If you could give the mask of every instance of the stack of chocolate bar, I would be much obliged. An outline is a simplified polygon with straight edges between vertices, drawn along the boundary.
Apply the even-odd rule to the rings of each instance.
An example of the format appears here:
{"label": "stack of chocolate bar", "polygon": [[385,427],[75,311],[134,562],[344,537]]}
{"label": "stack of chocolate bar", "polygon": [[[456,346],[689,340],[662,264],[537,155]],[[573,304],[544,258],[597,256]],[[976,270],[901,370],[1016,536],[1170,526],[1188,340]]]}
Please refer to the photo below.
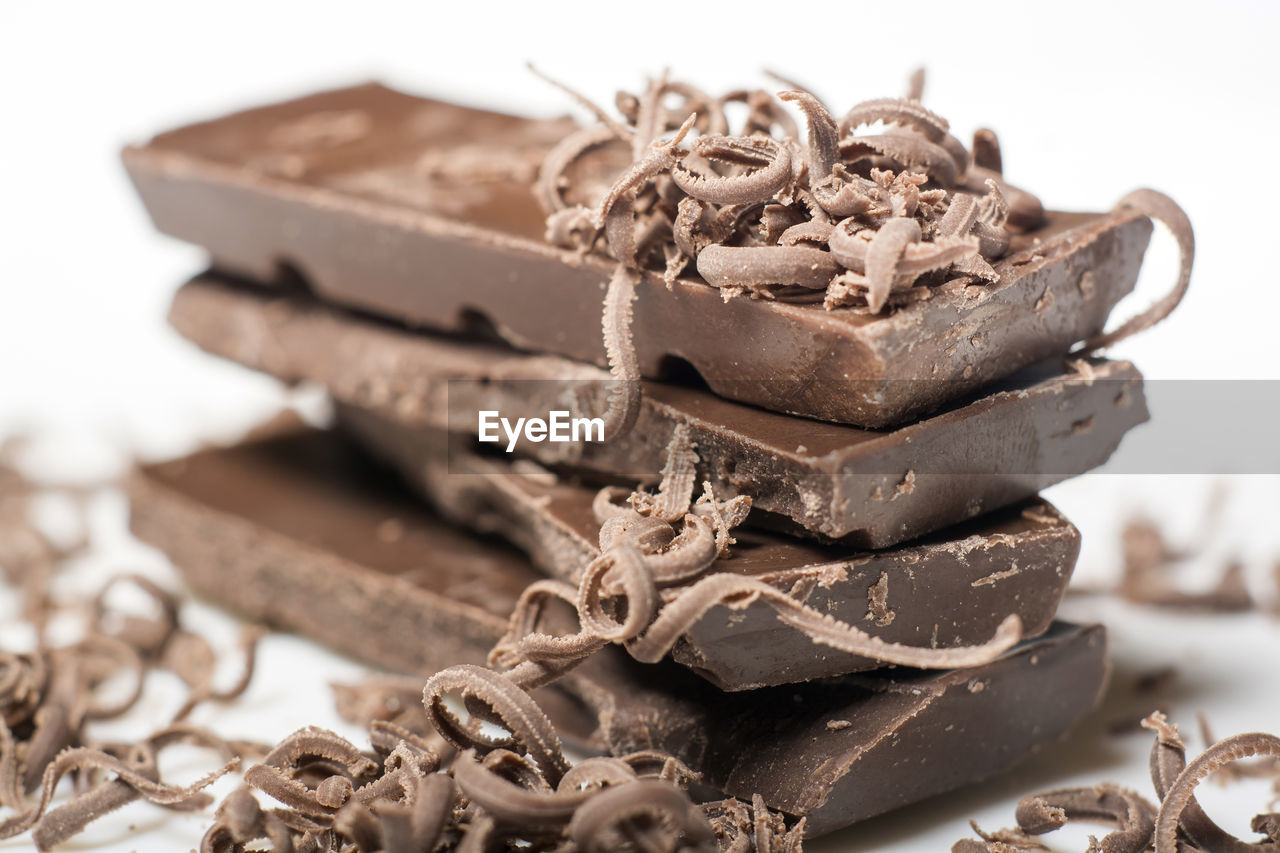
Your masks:
{"label": "stack of chocolate bar", "polygon": [[[1095,358],[1111,308],[1133,288],[1155,217],[1177,221],[1176,206],[1145,190],[1107,214],[1052,213],[1004,179],[996,136],[981,130],[968,149],[915,97],[865,102],[837,122],[809,92],[738,92],[719,99],[664,79],[583,129],[568,119],[534,120],[426,100],[373,85],[328,92],[171,131],[124,153],[129,173],[159,230],[207,248],[213,267],[180,288],[170,322],[202,349],[292,383],[320,383],[336,403],[333,430],[274,429],[234,446],[142,468],[133,482],[135,532],[168,552],[194,588],[209,599],[394,670],[420,674],[487,660],[564,669],[533,693],[567,739],[587,751],[663,750],[685,761],[708,786],[806,819],[816,835],[991,775],[1066,733],[1098,700],[1107,678],[1104,629],[1054,621],[1078,553],[1079,531],[1037,492],[1104,463],[1128,430],[1146,420],[1141,376],[1131,364]],[[536,658],[509,618],[533,582],[549,576],[605,648],[568,663]],[[1150,324],[1174,306],[1180,290],[1134,323]]]}

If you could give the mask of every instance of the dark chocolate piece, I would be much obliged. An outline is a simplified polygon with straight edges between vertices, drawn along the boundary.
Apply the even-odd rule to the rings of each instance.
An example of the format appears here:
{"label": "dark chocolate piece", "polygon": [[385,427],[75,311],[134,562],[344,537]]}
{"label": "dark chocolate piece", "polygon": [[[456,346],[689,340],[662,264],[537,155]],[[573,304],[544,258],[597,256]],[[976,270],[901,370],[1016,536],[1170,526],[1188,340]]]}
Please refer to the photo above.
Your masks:
{"label": "dark chocolate piece", "polygon": [[[449,105],[369,85],[310,96],[169,132],[123,155],[132,180],[159,229],[207,247],[219,267],[277,285],[302,278],[322,299],[445,331],[487,327],[518,347],[605,364],[600,325],[602,286],[612,273],[613,261],[548,245],[531,178],[513,167],[545,152],[571,129],[566,122],[533,121]],[[1044,227],[1014,237],[1007,255],[994,265],[1001,281],[990,286],[962,276],[935,287],[926,298],[880,316],[825,310],[821,305],[743,298],[722,302],[720,291],[697,278],[679,278],[668,290],[660,275],[647,272],[637,286],[633,325],[641,373],[660,379],[681,360],[691,365],[718,394],[780,411],[872,427],[899,423],[1100,332],[1112,307],[1132,288],[1152,229],[1148,218],[1130,209],[1106,214],[1049,213]],[[464,165],[480,149],[486,163],[512,163],[503,175]]]}
{"label": "dark chocolate piece", "polygon": [[[907,670],[756,691],[727,700],[723,693],[675,665],[638,665],[618,649],[607,649],[538,698],[557,725],[578,742],[621,753],[640,748],[662,748],[686,762],[712,787],[746,798],[758,792],[769,806],[806,818],[813,836],[990,776],[1062,735],[1097,702],[1106,678],[1104,629],[1061,624],[989,665],[962,671],[923,673]],[[446,659],[476,660],[503,621],[497,601],[531,574],[512,569],[509,552],[476,543],[466,550],[429,515],[370,479],[368,464],[329,436],[315,434],[199,453],[178,462],[147,466],[132,479],[134,531],[166,552],[198,591],[226,606],[271,620],[383,666],[418,673],[437,669]],[[448,563],[462,549],[489,568],[484,578],[469,587]],[[400,546],[386,533],[390,519],[406,538]],[[462,603],[450,597],[456,589],[469,597]],[[488,600],[483,586],[499,593]]]}
{"label": "dark chocolate piece", "polygon": [[[1079,549],[1079,532],[1047,503],[1029,501],[935,537],[882,552],[860,552],[844,546],[826,546],[748,528],[737,528],[730,558],[718,561],[713,570],[759,578],[812,607],[887,641],[921,647],[952,648],[988,642],[1011,612],[1022,618],[1024,637],[1046,631],[1064,595]],[[544,572],[577,583],[585,566],[595,556],[600,525],[591,512],[595,489],[518,473],[502,461],[479,457],[455,447],[446,459],[442,437],[433,445],[427,433],[411,435],[365,413],[342,409],[340,419],[389,459],[446,517],[484,533],[496,533],[525,549]],[[815,643],[803,632],[779,619],[771,605],[758,600],[744,609],[716,606],[699,621],[675,645],[672,656],[725,690],[741,690],[877,668],[878,662]]]}
{"label": "dark chocolate piece", "polygon": [[[1079,532],[1049,504],[1035,498],[918,541],[880,551],[862,552],[844,545],[823,545],[750,528],[736,528],[730,558],[715,562],[714,571],[758,577],[819,611],[885,640],[920,647],[951,648],[987,642],[1012,612],[1022,619],[1024,636],[1035,636],[1048,628],[1064,594],[1079,551]],[[398,470],[447,517],[485,533],[496,533],[521,546],[546,573],[577,583],[585,566],[597,555],[600,524],[591,507],[598,490],[538,473],[524,474],[501,459],[478,456],[438,434],[409,430],[363,411],[339,407],[339,421]],[[772,606],[757,600],[744,609],[718,605],[686,633],[672,651],[674,657],[725,690],[744,690],[875,668],[877,662],[817,644],[803,632],[779,620]]]}
{"label": "dark chocolate piece", "polygon": [[[331,626],[383,623],[389,629],[370,637],[334,630],[325,643],[354,656],[394,663],[395,669],[426,673],[456,663],[484,663],[487,651],[506,630],[506,620],[523,588],[540,577],[519,551],[479,542],[405,500],[404,491],[347,444],[317,433],[283,440],[266,439],[155,466],[132,480],[133,525],[143,538],[162,542],[183,532],[199,537],[188,525],[211,513],[241,530],[201,559],[209,570],[189,573],[186,578],[199,595],[233,606],[252,620],[313,636]],[[378,566],[376,577],[362,567]]]}
{"label": "dark chocolate piece", "polygon": [[[685,425],[718,496],[749,495],[755,507],[782,516],[805,530],[861,547],[884,548],[1029,497],[1043,488],[1105,462],[1127,430],[1147,419],[1140,373],[1126,362],[1092,361],[1063,365],[1061,361],[1026,369],[981,397],[912,425],[885,432],[807,421],[728,401],[707,391],[664,383],[646,383],[637,428],[615,442],[572,445],[521,441],[515,450],[550,464],[565,463],[612,478],[645,481],[662,467],[664,450],[676,425]],[[318,304],[307,297],[283,297],[206,273],[181,288],[169,313],[172,324],[202,348],[290,382],[307,381],[322,383],[334,398],[410,427],[476,433],[479,409],[495,410],[510,418],[546,415],[577,394],[603,396],[604,370],[558,357],[522,355],[502,346],[411,332]]]}

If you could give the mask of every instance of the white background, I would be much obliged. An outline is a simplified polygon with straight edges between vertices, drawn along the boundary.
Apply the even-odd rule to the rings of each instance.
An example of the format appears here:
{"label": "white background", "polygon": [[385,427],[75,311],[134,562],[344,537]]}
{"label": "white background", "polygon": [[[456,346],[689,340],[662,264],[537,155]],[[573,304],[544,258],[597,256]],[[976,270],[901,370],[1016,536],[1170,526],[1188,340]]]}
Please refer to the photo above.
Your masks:
{"label": "white background", "polygon": [[[726,4],[267,3],[226,0],[219,3],[2,3],[0,15],[0,433],[34,429],[44,438],[29,462],[59,476],[95,477],[119,470],[128,453],[154,457],[180,453],[204,438],[228,438],[281,404],[274,383],[196,353],[163,324],[167,301],[178,282],[201,268],[201,253],[153,234],[118,165],[118,148],[162,129],[248,105],[375,78],[409,90],[535,115],[566,111],[566,98],[523,70],[527,58],[608,105],[616,87],[635,89],[664,66],[712,91],[745,84],[768,85],[758,72],[767,66],[809,84],[839,111],[867,97],[900,93],[913,66],[929,67],[926,104],[950,119],[962,139],[980,125],[999,131],[1009,178],[1058,208],[1105,208],[1134,186],[1157,186],[1182,202],[1196,226],[1199,253],[1191,293],[1173,319],[1115,350],[1154,378],[1280,378],[1276,343],[1280,296],[1272,250],[1280,179],[1276,165],[1279,3]],[[1253,728],[1280,729],[1280,696],[1250,679],[1280,663],[1277,622],[1261,617],[1191,617],[1136,611],[1113,602],[1082,598],[1068,605],[1075,616],[1111,623],[1119,675],[1115,703],[1134,672],[1186,658],[1175,690],[1159,699],[1185,722],[1206,709],[1222,734]],[[947,849],[973,814],[990,827],[1011,823],[1013,801],[1034,786],[1119,779],[1144,790],[1145,737],[1108,738],[1093,731],[1011,777],[850,831],[820,849]],[[1157,516],[1190,543],[1207,491],[1203,478],[1097,476],[1057,487],[1051,495],[1086,532],[1079,578],[1103,581],[1115,573],[1117,520],[1136,509]],[[266,645],[263,676],[240,708],[200,712],[229,734],[275,740],[305,722],[333,723],[325,681],[362,671],[293,638],[272,638]],[[1213,538],[1215,553],[1242,552],[1260,595],[1271,562],[1280,557],[1280,486],[1274,478],[1244,477],[1226,483],[1231,498]],[[117,850],[194,845],[202,822],[135,805],[90,837]],[[122,561],[164,575],[163,561],[126,541],[120,501],[106,497],[96,505],[95,527],[104,557],[80,567],[72,581],[91,588]],[[1138,303],[1158,295],[1173,277],[1172,242],[1159,233],[1140,284]],[[1262,801],[1259,792],[1236,787],[1205,795],[1238,832]],[[230,642],[232,626],[216,612],[196,606],[194,617]],[[181,700],[160,689],[151,710],[157,719]],[[12,618],[11,602],[0,599],[0,620]]]}

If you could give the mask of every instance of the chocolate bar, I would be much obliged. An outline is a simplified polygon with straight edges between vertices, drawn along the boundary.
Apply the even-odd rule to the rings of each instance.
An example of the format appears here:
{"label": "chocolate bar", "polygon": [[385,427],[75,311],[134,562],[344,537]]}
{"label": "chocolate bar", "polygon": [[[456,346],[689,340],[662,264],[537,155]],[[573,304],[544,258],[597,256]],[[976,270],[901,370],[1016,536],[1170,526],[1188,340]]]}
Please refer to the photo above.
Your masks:
{"label": "chocolate bar", "polygon": [[[748,495],[756,508],[781,517],[791,527],[862,548],[884,548],[1033,496],[1038,490],[1104,463],[1127,431],[1147,418],[1140,373],[1126,362],[1059,360],[1025,369],[994,387],[913,425],[885,432],[807,421],[725,400],[706,390],[669,383],[646,382],[636,429],[615,441],[566,444],[521,442],[515,450],[550,465],[565,464],[615,480],[646,481],[662,468],[664,450],[677,424],[686,427],[702,461],[700,471],[721,497]],[[207,272],[180,288],[170,311],[170,323],[201,348],[290,382],[317,381],[337,400],[410,428],[476,433],[481,409],[512,416],[542,416],[580,398],[603,398],[608,374],[593,366],[557,357],[524,355],[499,344],[416,333],[317,303],[304,295],[280,295]]]}
{"label": "chocolate bar", "polygon": [[[428,672],[460,662],[481,663],[506,626],[506,617],[527,585],[541,576],[517,550],[481,543],[438,518],[408,504],[402,491],[365,456],[332,437],[303,435],[286,441],[265,437],[232,449],[206,452],[148,468],[132,479],[133,523],[144,539],[163,540],[183,533],[199,540],[203,534],[186,526],[201,518],[217,516],[218,524],[239,526],[242,531],[200,558],[208,570],[185,575],[198,595],[229,604],[253,621],[310,635],[329,626],[360,625],[382,620],[398,629],[368,636],[336,630],[325,642],[344,653],[382,662],[408,672]],[[376,578],[363,567],[378,566]]]}
{"label": "chocolate bar", "polygon": [[[665,749],[690,765],[710,787],[744,798],[758,792],[769,806],[808,819],[808,832],[817,835],[992,775],[1061,736],[1097,702],[1107,677],[1104,630],[1061,623],[990,664],[966,670],[930,673],[902,670],[755,691],[726,700],[724,694],[676,665],[638,665],[617,649],[608,649],[538,697],[546,710],[574,743],[618,753],[640,748]],[[502,630],[511,595],[533,575],[503,548],[462,540],[373,472],[366,459],[328,433],[268,439],[143,468],[131,480],[132,528],[140,537],[167,552],[197,592],[222,604],[391,669],[422,674],[448,663],[478,660]]]}
{"label": "chocolate bar", "polygon": [[[929,539],[878,552],[862,552],[843,546],[827,546],[748,528],[737,528],[730,558],[717,561],[714,570],[758,578],[809,606],[886,641],[921,647],[950,648],[987,643],[1010,613],[1020,616],[1024,636],[1034,636],[1048,629],[1071,576],[1079,548],[1079,532],[1049,504],[1034,499]],[[591,509],[596,490],[537,474],[528,476],[504,462],[453,448],[446,457],[443,437],[434,445],[425,440],[432,434],[410,434],[363,412],[341,409],[339,420],[395,465],[444,517],[485,534],[496,534],[521,547],[545,573],[575,583],[596,553],[600,526]],[[683,635],[671,651],[673,657],[722,689],[737,691],[881,667],[880,662],[818,644],[799,629],[779,619],[770,604],[758,600],[743,608],[718,604]]]}
{"label": "chocolate bar", "polygon": [[[373,84],[306,97],[171,131],[123,154],[128,171],[157,228],[207,248],[216,266],[275,286],[302,281],[322,300],[445,332],[487,329],[518,348],[603,364],[607,357],[600,333],[601,295],[616,263],[598,252],[573,251],[546,242],[546,215],[535,198],[537,163],[573,129],[569,122],[528,120],[405,95]],[[1044,213],[1036,210],[989,270],[994,284],[959,274],[885,315],[875,315],[771,298],[722,298],[722,290],[689,271],[665,284],[662,275],[648,270],[638,280],[631,324],[640,373],[659,379],[689,364],[719,395],[783,412],[869,427],[898,424],[1099,333],[1115,303],[1132,289],[1152,229],[1148,218],[1128,208],[1105,214]],[[702,259],[697,270],[716,278]],[[718,272],[734,279],[733,264]]]}

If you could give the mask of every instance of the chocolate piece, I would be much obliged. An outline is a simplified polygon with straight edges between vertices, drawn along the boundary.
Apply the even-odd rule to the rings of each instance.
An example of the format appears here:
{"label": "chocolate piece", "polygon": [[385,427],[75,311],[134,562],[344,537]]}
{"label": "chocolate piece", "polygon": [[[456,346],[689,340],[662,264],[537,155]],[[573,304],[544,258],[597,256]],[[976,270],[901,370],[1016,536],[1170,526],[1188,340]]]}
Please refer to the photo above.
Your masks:
{"label": "chocolate piece", "polygon": [[[884,548],[1034,495],[1038,490],[1105,462],[1127,430],[1147,419],[1140,374],[1126,362],[1090,361],[1029,367],[978,399],[890,433],[805,421],[724,400],[707,391],[665,383],[646,383],[637,428],[615,442],[575,444],[521,442],[516,449],[547,463],[565,463],[612,478],[643,481],[662,468],[664,449],[676,425],[685,425],[702,461],[700,470],[721,497],[748,495],[756,508],[785,517],[803,529],[860,547]],[[172,324],[202,348],[290,382],[318,381],[340,402],[358,406],[408,427],[477,432],[478,410],[497,410],[507,417],[541,416],[584,396],[603,397],[604,370],[558,357],[522,355],[502,346],[410,332],[320,305],[307,297],[282,297],[206,273],[181,288],[169,313]]]}
{"label": "chocolate piece", "polygon": [[[541,577],[518,551],[481,543],[406,502],[404,493],[361,454],[331,437],[317,434],[282,440],[263,440],[152,467],[131,483],[135,509],[132,523],[142,537],[160,542],[179,534],[201,537],[188,527],[212,512],[241,531],[201,558],[209,570],[189,573],[186,579],[200,595],[232,606],[253,620],[310,635],[332,630],[325,643],[351,655],[394,663],[401,671],[428,672],[459,662],[483,663],[488,650],[505,631],[507,616],[526,585]],[[344,631],[339,626],[386,624],[390,629],[370,636]],[[363,569],[377,565],[376,577]]]}
{"label": "chocolate piece", "polygon": [[[731,558],[718,561],[713,570],[757,577],[820,611],[885,640],[920,647],[950,648],[987,642],[1012,612],[1021,617],[1025,637],[1046,631],[1064,595],[1079,549],[1079,532],[1048,504],[1037,500],[1023,503],[930,539],[880,552],[860,552],[844,546],[826,546],[748,528],[735,529]],[[340,419],[394,464],[447,517],[481,532],[499,534],[526,550],[545,573],[578,583],[582,570],[596,554],[600,525],[591,511],[596,489],[538,476],[524,476],[503,461],[477,456],[455,446],[444,455],[444,438],[427,433],[410,434],[365,412],[341,409]],[[740,690],[877,668],[878,662],[816,644],[804,632],[778,619],[772,606],[759,600],[744,608],[715,607],[679,640],[672,655],[723,689]]]}
{"label": "chocolate piece", "polygon": [[[538,700],[575,741],[620,753],[639,748],[665,749],[685,761],[711,786],[740,797],[760,793],[767,805],[808,819],[808,832],[817,835],[989,776],[1040,746],[1060,738],[1098,699],[1106,677],[1104,629],[1060,624],[1041,638],[1027,642],[992,664],[964,671],[857,676],[741,694],[729,702],[718,690],[675,665],[638,665],[617,649],[606,649]],[[329,437],[315,434],[196,454],[179,462],[148,466],[132,479],[134,532],[167,552],[191,583],[206,596],[244,613],[257,614],[383,666],[422,674],[452,655],[475,660],[503,621],[499,598],[525,581],[529,571],[513,571],[508,552],[476,544],[466,552],[489,568],[483,581],[466,585],[449,564],[461,547],[429,515],[371,480],[367,465]],[[398,520],[405,545],[388,542],[386,519]],[[498,593],[488,599],[481,585]]]}
{"label": "chocolate piece", "polygon": [[[518,163],[545,152],[571,129],[566,122],[532,121],[425,100],[372,85],[324,93],[172,131],[125,152],[124,163],[159,229],[207,247],[219,267],[278,285],[302,277],[322,299],[445,331],[487,326],[515,346],[604,364],[600,324],[601,286],[612,275],[613,261],[548,245],[530,179],[461,166],[480,149],[486,163]],[[633,328],[642,374],[661,378],[684,360],[719,394],[779,411],[875,427],[904,421],[1030,363],[1066,352],[1073,343],[1100,332],[1111,309],[1133,286],[1151,230],[1149,219],[1129,209],[1106,214],[1049,213],[1042,229],[1014,236],[1008,254],[994,266],[1001,281],[977,286],[963,275],[935,288],[925,298],[880,317],[824,309],[821,305],[741,298],[723,302],[719,290],[694,277],[680,278],[668,290],[660,275],[647,272],[637,286]]]}

